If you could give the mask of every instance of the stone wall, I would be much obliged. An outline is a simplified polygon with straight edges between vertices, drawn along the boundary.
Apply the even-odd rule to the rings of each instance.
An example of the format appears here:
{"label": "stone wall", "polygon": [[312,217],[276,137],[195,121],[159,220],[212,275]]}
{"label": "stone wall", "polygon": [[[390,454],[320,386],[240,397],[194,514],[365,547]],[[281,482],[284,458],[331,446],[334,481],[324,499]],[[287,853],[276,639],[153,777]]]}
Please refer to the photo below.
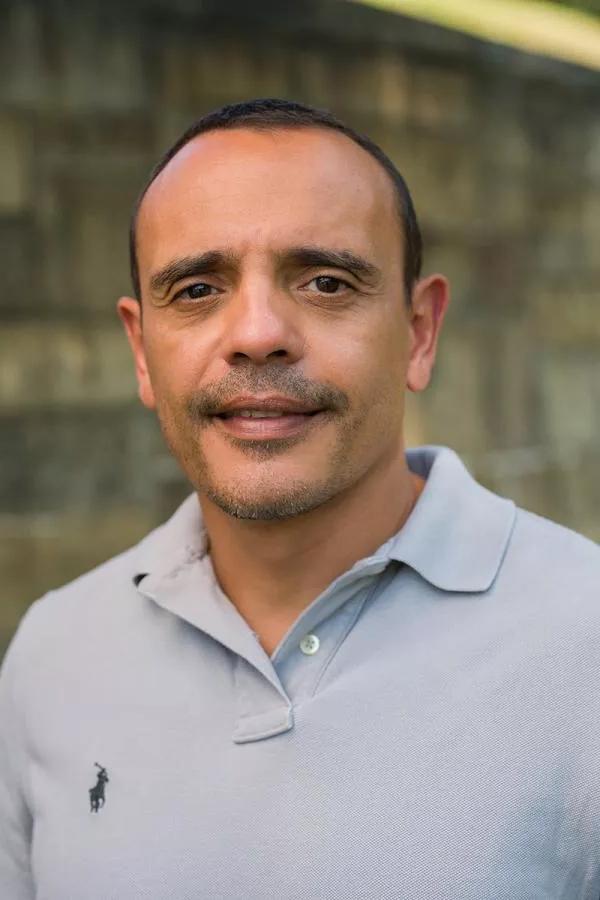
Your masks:
{"label": "stone wall", "polygon": [[20,615],[32,599],[131,544],[168,513],[188,490],[166,452],[152,416],[137,404],[130,354],[115,314],[115,298],[129,289],[126,240],[130,205],[153,162],[186,124],[215,105],[254,96],[284,96],[328,107],[379,141],[400,166],[412,188],[426,240],[426,271],[441,270],[452,278],[453,302],[432,387],[409,406],[409,442],[438,442],[456,447],[483,482],[532,509],[600,539],[600,353],[598,230],[600,218],[600,74],[521,53],[352,3],[206,2],[199,0],[139,0],[125,4],[109,0],[4,0],[0,44],[0,257],[4,284],[0,296],[0,569],[4,586],[0,618],[0,644],[8,640]]}

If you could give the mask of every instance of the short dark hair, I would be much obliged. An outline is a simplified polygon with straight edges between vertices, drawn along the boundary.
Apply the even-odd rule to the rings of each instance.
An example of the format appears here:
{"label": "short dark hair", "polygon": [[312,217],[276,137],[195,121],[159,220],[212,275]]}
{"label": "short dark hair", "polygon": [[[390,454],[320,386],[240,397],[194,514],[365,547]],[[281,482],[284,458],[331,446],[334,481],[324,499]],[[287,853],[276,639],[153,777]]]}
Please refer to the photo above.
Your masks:
{"label": "short dark hair", "polygon": [[330,112],[292,101],[274,98],[251,100],[224,106],[205,115],[193,123],[173,144],[154,167],[135,204],[131,218],[129,243],[131,275],[135,296],[141,300],[141,292],[136,243],[136,224],[141,203],[148,189],[159,174],[183,147],[200,134],[217,130],[244,128],[263,130],[274,130],[285,128],[321,127],[331,129],[345,135],[369,153],[383,168],[391,178],[396,192],[399,216],[403,232],[404,254],[404,281],[407,302],[410,303],[413,287],[421,272],[422,262],[422,238],[410,192],[404,179],[392,161],[376,143],[339,120]]}

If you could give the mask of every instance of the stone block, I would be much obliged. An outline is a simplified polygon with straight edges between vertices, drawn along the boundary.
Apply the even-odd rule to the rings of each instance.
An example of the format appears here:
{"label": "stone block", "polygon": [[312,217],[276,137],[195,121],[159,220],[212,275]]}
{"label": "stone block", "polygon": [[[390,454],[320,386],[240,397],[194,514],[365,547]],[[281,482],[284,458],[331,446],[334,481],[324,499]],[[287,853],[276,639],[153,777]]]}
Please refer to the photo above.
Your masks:
{"label": "stone block", "polygon": [[584,172],[590,176],[597,184],[600,184],[600,122],[597,121],[597,116],[593,116],[592,120],[588,125],[588,134],[583,159]]}
{"label": "stone block", "polygon": [[34,107],[40,103],[59,108],[87,110],[91,108],[133,109],[148,101],[148,84],[141,45],[142,29],[125,5],[110,9],[111,4],[76,4],[69,8],[26,0],[4,4],[2,19],[2,34],[4,39],[0,48],[0,95],[10,102]]}
{"label": "stone block", "polygon": [[506,174],[525,175],[534,167],[538,161],[529,130],[528,123],[519,106],[519,85],[502,77],[484,79],[478,82],[477,87],[476,120],[474,132],[477,142],[491,167]]}
{"label": "stone block", "polygon": [[53,87],[54,98],[60,107],[75,110],[103,109],[118,110],[139,108],[148,101],[147,84],[142,59],[139,28],[132,27],[128,20],[127,11],[123,9],[119,21],[101,16],[96,9],[75,6],[70,12],[67,27],[58,28],[55,33],[56,47]]}
{"label": "stone block", "polygon": [[568,89],[567,85],[557,80],[552,91],[548,82],[542,79],[524,83],[520,92],[519,103],[521,121],[527,130],[528,140],[531,144],[538,164],[555,165],[563,170],[571,168],[578,169],[581,165],[582,153],[585,143],[585,138],[581,130],[581,117],[576,93]]}
{"label": "stone block", "polygon": [[510,237],[516,248],[521,240],[526,237],[535,224],[537,210],[527,173],[508,171],[491,165],[484,168],[480,182],[480,199],[491,228],[502,235]]}
{"label": "stone block", "polygon": [[394,160],[401,170],[409,186],[423,225],[432,231],[452,231],[462,223],[467,223],[472,230],[486,227],[488,210],[481,208],[478,189],[478,159],[471,146],[458,139],[443,140],[440,136],[423,131],[405,131],[403,148]]}
{"label": "stone block", "polygon": [[19,2],[4,3],[2,10],[2,27],[0,31],[0,97],[4,103],[30,107],[43,102],[47,102],[50,88],[48,67],[45,61],[48,57],[44,45],[49,36],[44,34],[44,25],[39,6],[34,0],[19,0]]}
{"label": "stone block", "polygon": [[1,111],[0,116],[0,216],[26,211],[31,202],[32,152],[31,127],[23,115]]}
{"label": "stone block", "polygon": [[89,109],[56,109],[41,107],[31,114],[32,139],[35,145],[38,172],[46,179],[62,172],[72,173],[92,166],[110,171],[116,170],[129,171],[134,175],[137,166],[150,166],[153,161],[153,145],[155,125],[152,111],[146,109],[136,110],[107,109],[101,111]]}
{"label": "stone block", "polygon": [[33,213],[21,213],[12,215],[0,216],[0,270],[3,274],[2,290],[0,290],[0,315],[3,319],[22,316],[41,315],[47,306],[47,298],[46,289],[41,276],[43,252]]}
{"label": "stone block", "polygon": [[582,193],[581,204],[581,222],[582,238],[589,269],[599,269],[600,219],[600,182],[597,186],[591,186]]}
{"label": "stone block", "polygon": [[519,506],[576,531],[596,541],[600,540],[600,483],[597,477],[597,449],[593,446],[578,446],[568,440],[560,446],[545,444],[527,448],[517,448],[480,457],[473,465],[473,470],[482,483],[492,490],[515,501]]}
{"label": "stone block", "polygon": [[573,348],[576,353],[577,347],[597,354],[600,347],[600,317],[598,307],[598,283],[600,272],[588,282],[574,274],[573,279],[549,286],[541,286],[531,292],[527,308],[532,330],[538,339],[558,347]]}
{"label": "stone block", "polygon": [[[366,121],[378,118],[385,129],[393,128],[405,120],[409,112],[410,96],[410,74],[407,64],[399,55],[387,49],[381,51],[357,54],[340,60],[337,73],[339,85],[335,100],[336,106],[343,118],[351,118]],[[364,129],[372,137],[372,130],[365,124]],[[339,73],[343,66],[344,78],[339,80]]]}
{"label": "stone block", "polygon": [[473,266],[477,289],[477,295],[471,311],[486,310],[490,317],[494,319],[500,331],[503,327],[503,323],[523,314],[527,307],[528,278],[536,277],[530,274],[530,247],[527,238],[520,239],[517,235],[499,232],[482,233],[476,244],[473,254]]}
{"label": "stone block", "polygon": [[505,449],[527,447],[538,444],[545,436],[543,415],[539,403],[539,377],[535,344],[525,319],[499,315],[488,317],[482,331],[479,342],[483,365],[481,382],[484,393],[484,415],[490,438],[490,446],[501,452]]}
{"label": "stone block", "polygon": [[419,62],[413,62],[410,69],[411,113],[416,122],[422,125],[442,132],[448,128],[463,128],[468,125],[473,112],[473,75],[454,67],[431,64],[425,65]]}
{"label": "stone block", "polygon": [[573,272],[582,271],[586,263],[586,253],[583,247],[581,234],[579,229],[564,229],[550,226],[543,230],[538,230],[536,237],[535,248],[532,253],[532,266],[538,273],[541,282],[551,284],[566,280]]}
{"label": "stone block", "polygon": [[44,282],[47,286],[50,304],[65,313],[79,315],[91,312],[113,318],[116,299],[121,295],[131,291],[129,270],[128,243],[129,218],[139,187],[130,170],[88,161],[74,169],[55,172],[48,180],[38,214],[38,226],[45,250],[42,261]]}
{"label": "stone block", "polygon": [[600,354],[578,350],[557,350],[547,349],[537,354],[537,367],[539,375],[539,398],[542,408],[547,441],[557,445],[590,446],[594,443],[600,444]]}
{"label": "stone block", "polygon": [[486,364],[480,336],[476,327],[461,324],[461,328],[455,328],[449,321],[438,349],[438,357],[430,386],[419,396],[419,404],[422,408],[423,431],[427,436],[428,442],[449,445],[459,452],[476,453],[489,448],[492,442],[487,425],[486,405],[487,397],[484,388],[484,368]]}
{"label": "stone block", "polygon": [[52,512],[67,509],[86,512],[118,502],[126,505],[150,502],[156,490],[156,472],[167,453],[154,416],[141,407],[133,404],[116,407],[65,409],[40,408],[11,415],[3,415],[0,420],[0,509],[20,514],[35,512]]}
{"label": "stone block", "polygon": [[194,32],[174,36],[160,51],[163,74],[158,99],[159,106],[173,104],[199,110],[194,118],[213,108],[229,102],[236,102],[252,97],[285,96],[289,89],[294,53],[282,42],[273,43],[262,34],[239,36],[210,33],[210,39],[203,41],[202,52],[197,52],[198,37]]}
{"label": "stone block", "polygon": [[535,360],[532,356],[530,336],[526,324],[518,320],[502,322],[487,316],[483,307],[478,314],[465,314],[455,320],[450,311],[441,336],[436,366],[431,385],[423,396],[423,427],[429,442],[447,444],[468,455],[474,456],[537,443],[543,434],[543,423],[540,418]]}
{"label": "stone block", "polygon": [[550,519],[555,522],[566,525],[569,521],[569,509],[562,468],[551,459],[541,460],[540,465],[522,473],[517,467],[513,476],[506,472],[501,475],[494,475],[493,468],[487,475],[485,465],[475,467],[475,473],[486,486],[503,496],[513,499],[516,504],[522,508]]}
{"label": "stone block", "polygon": [[352,99],[340,77],[341,67],[345,65],[346,57],[342,49],[333,44],[326,54],[318,44],[313,43],[297,48],[291,56],[291,80],[300,101],[335,111],[341,112],[347,102],[352,109]]}
{"label": "stone block", "polygon": [[84,326],[64,323],[43,323],[30,321],[5,326],[0,333],[0,403],[4,412],[32,409],[49,406],[97,406],[104,407],[134,400],[136,393],[133,361],[125,335],[119,322],[112,327],[88,324]]}
{"label": "stone block", "polygon": [[598,479],[598,441],[586,445],[569,442],[569,436],[565,436],[563,445],[558,447],[555,456],[560,472],[560,479],[564,494],[564,512],[560,520],[562,524],[600,543],[600,479]]}
{"label": "stone block", "polygon": [[385,119],[389,120],[390,126],[399,121],[403,121],[408,117],[411,107],[411,97],[410,74],[408,62],[397,53],[390,52],[386,47],[374,61],[375,75],[375,102],[377,110]]}
{"label": "stone block", "polygon": [[426,236],[423,271],[424,275],[438,273],[447,277],[450,283],[450,292],[451,296],[450,315],[452,321],[457,321],[466,311],[481,305],[481,299],[478,295],[478,272],[476,248],[451,234]]}
{"label": "stone block", "polygon": [[575,171],[571,170],[571,178],[565,178],[569,168],[559,175],[550,167],[546,170],[542,169],[542,177],[532,178],[531,197],[535,215],[532,221],[533,250],[532,263],[538,273],[551,284],[580,272],[597,267],[597,225],[594,220],[595,210],[594,196],[590,192],[590,188],[579,180]]}

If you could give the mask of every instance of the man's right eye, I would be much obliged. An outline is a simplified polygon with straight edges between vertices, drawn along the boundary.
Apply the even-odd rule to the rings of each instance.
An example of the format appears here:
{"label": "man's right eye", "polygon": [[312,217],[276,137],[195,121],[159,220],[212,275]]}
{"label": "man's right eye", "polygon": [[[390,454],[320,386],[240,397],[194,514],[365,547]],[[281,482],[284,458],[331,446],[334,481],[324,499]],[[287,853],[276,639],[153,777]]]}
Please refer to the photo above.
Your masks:
{"label": "man's right eye", "polygon": [[212,294],[217,292],[217,288],[213,285],[202,282],[198,282],[187,286],[177,293],[173,299],[176,300],[182,299],[192,300],[201,299]]}

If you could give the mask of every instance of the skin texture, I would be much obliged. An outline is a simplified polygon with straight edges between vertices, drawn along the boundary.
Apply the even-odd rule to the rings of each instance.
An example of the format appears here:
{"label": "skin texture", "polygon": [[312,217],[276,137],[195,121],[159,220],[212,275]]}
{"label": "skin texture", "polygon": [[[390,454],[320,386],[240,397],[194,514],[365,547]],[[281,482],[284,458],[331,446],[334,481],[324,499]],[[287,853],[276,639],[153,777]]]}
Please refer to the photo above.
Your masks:
{"label": "skin texture", "polygon": [[[117,305],[134,355],[141,402],[156,411],[168,445],[197,492],[208,532],[211,561],[220,585],[270,654],[300,613],[335,578],[397,531],[408,517],[423,485],[405,466],[403,433],[404,393],[426,388],[434,361],[437,338],[449,298],[447,281],[437,274],[421,280],[414,289],[410,310],[404,297],[401,230],[391,181],[375,160],[345,136],[322,128],[284,129],[268,132],[244,128],[201,134],[180,151],[151,185],[139,210],[137,240],[143,303],[123,296]],[[301,436],[262,440],[233,437],[210,415],[235,396],[274,393],[312,402],[328,411]],[[346,260],[330,266],[297,252],[298,247],[348,252],[370,264],[372,271],[358,273]],[[193,267],[183,276],[180,261],[212,253],[202,272]],[[171,286],[152,284],[168,268],[176,279]]]}

